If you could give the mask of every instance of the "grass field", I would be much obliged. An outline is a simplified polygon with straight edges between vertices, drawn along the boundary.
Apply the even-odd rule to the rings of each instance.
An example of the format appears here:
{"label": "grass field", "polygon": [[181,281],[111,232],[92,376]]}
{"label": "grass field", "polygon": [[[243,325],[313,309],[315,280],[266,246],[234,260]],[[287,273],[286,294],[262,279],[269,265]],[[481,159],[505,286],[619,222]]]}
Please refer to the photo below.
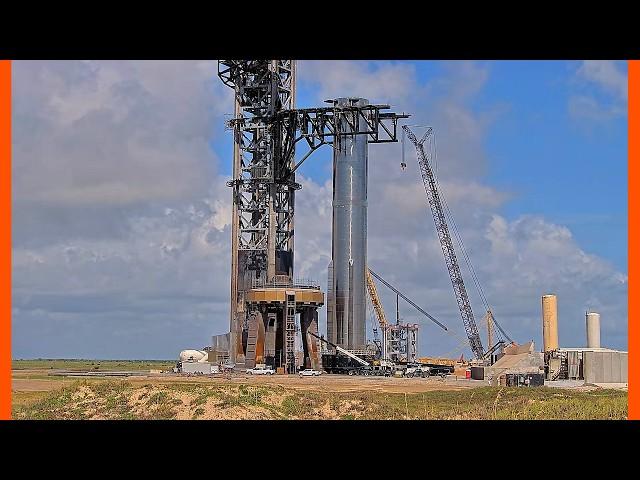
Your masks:
{"label": "grass field", "polygon": [[623,391],[599,389],[591,392],[563,390],[543,387],[529,388],[483,387],[456,391],[432,391],[416,394],[369,392],[326,392],[286,388],[280,385],[268,385],[180,383],[164,384],[91,379],[74,382],[49,392],[22,392],[14,396],[13,419],[512,419],[627,419],[627,393]]}
{"label": "grass field", "polygon": [[41,370],[50,369],[88,371],[92,370],[99,371],[118,371],[139,370],[148,371],[151,369],[160,369],[165,370],[170,369],[175,366],[176,361],[172,360],[95,360],[73,359],[33,359],[29,360],[12,360],[12,370]]}

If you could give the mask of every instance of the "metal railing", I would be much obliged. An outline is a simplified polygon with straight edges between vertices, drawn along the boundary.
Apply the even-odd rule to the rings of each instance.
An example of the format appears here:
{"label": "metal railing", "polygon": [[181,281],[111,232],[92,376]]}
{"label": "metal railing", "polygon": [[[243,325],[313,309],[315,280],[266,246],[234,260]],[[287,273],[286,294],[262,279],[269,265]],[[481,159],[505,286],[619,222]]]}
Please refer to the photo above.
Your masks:
{"label": "metal railing", "polygon": [[252,288],[285,288],[287,287],[301,289],[313,289],[320,290],[320,286],[318,282],[312,279],[304,278],[297,278],[292,281],[274,278],[272,281],[268,282],[263,279],[254,279],[252,281]]}

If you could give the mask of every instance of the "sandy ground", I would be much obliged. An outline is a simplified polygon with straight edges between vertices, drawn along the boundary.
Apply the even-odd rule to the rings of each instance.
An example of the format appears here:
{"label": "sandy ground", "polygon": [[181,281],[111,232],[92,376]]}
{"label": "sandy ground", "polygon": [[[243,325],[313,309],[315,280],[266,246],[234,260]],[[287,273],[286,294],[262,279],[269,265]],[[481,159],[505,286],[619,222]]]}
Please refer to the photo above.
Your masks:
{"label": "sandy ground", "polygon": [[[284,387],[297,389],[342,392],[357,392],[362,391],[396,393],[418,393],[439,390],[458,390],[487,385],[487,382],[471,380],[457,377],[449,377],[443,380],[438,377],[418,378],[366,377],[324,374],[318,377],[300,377],[296,375],[253,376],[241,374],[206,376],[188,376],[173,374],[144,374],[128,376],[126,380],[135,384],[201,383],[206,384],[280,385]],[[44,377],[52,370],[21,370],[13,372],[12,390],[18,392],[51,391],[85,378],[53,376],[49,379]],[[100,377],[87,377],[88,381],[120,380],[126,378]],[[34,376],[39,378],[28,378]]]}
{"label": "sandy ground", "polygon": [[226,375],[207,377],[186,377],[179,375],[167,375],[148,377],[129,377],[129,380],[134,381],[168,383],[172,382],[207,383],[212,384],[225,383],[255,385],[280,385],[284,387],[296,389],[342,392],[372,391],[394,393],[418,393],[436,390],[458,390],[480,386],[487,386],[488,382],[469,380],[453,377],[443,380],[438,377],[424,378],[361,377],[357,376],[323,374],[318,377],[301,377],[294,375],[255,376],[239,374],[230,376]]}
{"label": "sandy ground", "polygon": [[[301,377],[294,375],[253,376],[239,373],[208,376],[189,376],[174,374],[142,374],[123,377],[73,377],[53,376],[48,373],[62,373],[58,370],[32,369],[13,371],[12,390],[16,392],[43,392],[55,390],[78,380],[98,381],[113,380],[126,380],[135,384],[146,385],[180,383],[216,384],[275,385],[296,389],[336,392],[356,392],[417,393],[442,390],[459,390],[489,385],[487,381],[477,381],[449,375],[445,380],[438,377],[418,378],[368,377],[324,374],[318,377]],[[601,388],[617,388],[623,390],[628,388],[627,384],[585,385],[583,381],[564,381],[547,381],[544,386],[585,391]]]}
{"label": "sandy ground", "polygon": [[12,391],[17,392],[45,392],[55,390],[71,383],[73,383],[73,379],[68,379],[60,377],[51,377],[47,378],[50,371],[49,369],[21,369],[12,371]]}
{"label": "sandy ground", "polygon": [[[407,398],[414,414],[426,418],[496,418],[496,405],[504,389],[499,389],[495,401],[491,398],[479,405],[473,405],[474,388],[486,386],[488,382],[471,380],[459,377],[402,378],[349,376],[324,374],[318,377],[300,377],[296,375],[253,376],[244,374],[205,376],[188,376],[173,374],[134,373],[127,377],[67,377],[54,374],[63,372],[44,370],[13,371],[13,401],[17,418],[49,418],[90,418],[95,419],[118,418],[234,419],[303,418],[335,419],[348,418],[411,418]],[[565,403],[559,405],[557,397],[566,397],[570,389],[576,393],[599,388],[594,385],[587,385],[563,381],[551,386],[568,389],[549,394],[541,404],[547,410],[527,411],[530,403],[542,402],[534,392],[526,405],[501,405],[500,418],[516,418],[520,415],[538,419],[541,414],[553,418],[626,418],[626,400],[619,395],[615,398],[595,398],[596,406],[582,412],[579,401],[575,412],[567,412]],[[68,385],[75,386],[70,397],[64,397],[67,403],[59,408],[54,405],[43,410],[32,409],[33,405],[46,398],[49,393]],[[437,400],[447,396],[444,391],[465,391],[461,407],[457,401],[443,407]],[[105,382],[120,382],[124,380],[130,384],[124,389],[106,389],[104,396],[97,387]],[[437,392],[432,397],[438,408],[429,413],[424,400],[431,392]],[[405,413],[397,404],[403,393],[415,395],[405,396]],[[424,411],[415,408],[421,392]],[[509,392],[526,400],[527,392]],[[261,386],[283,387],[266,389],[256,388]],[[196,386],[210,386],[218,388],[203,389]],[[313,390],[320,395],[310,395]],[[296,395],[296,389],[303,395]]]}
{"label": "sandy ground", "polygon": [[59,380],[55,381],[44,379],[14,378],[12,380],[12,391],[17,392],[28,392],[51,391],[62,387],[72,382],[73,381]]}
{"label": "sandy ground", "polygon": [[600,388],[628,391],[628,383],[608,383],[604,384],[600,383],[596,384],[588,384],[581,380],[556,380],[554,381],[545,381],[545,386],[553,388],[558,388],[582,391],[591,391]]}

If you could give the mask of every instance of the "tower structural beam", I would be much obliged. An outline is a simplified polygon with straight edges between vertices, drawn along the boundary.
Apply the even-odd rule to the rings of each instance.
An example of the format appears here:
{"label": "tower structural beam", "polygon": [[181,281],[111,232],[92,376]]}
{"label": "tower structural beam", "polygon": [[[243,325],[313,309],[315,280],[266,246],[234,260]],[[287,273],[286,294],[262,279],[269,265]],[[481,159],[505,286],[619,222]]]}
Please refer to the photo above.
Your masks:
{"label": "tower structural beam", "polygon": [[282,281],[291,281],[293,274],[293,237],[294,191],[299,188],[294,175],[287,175],[287,182],[276,180],[292,170],[296,147],[284,150],[283,145],[293,144],[287,137],[288,132],[280,130],[281,125],[273,120],[280,111],[293,109],[295,105],[295,60],[219,60],[218,75],[224,84],[234,89],[235,97],[234,119],[238,123],[233,126],[234,142],[233,179],[227,183],[233,190],[231,299],[230,317],[231,357],[235,363],[244,364],[243,330],[247,319],[245,298],[254,281],[271,282],[277,277]]}
{"label": "tower structural beam", "polygon": [[[226,122],[234,135],[233,177],[227,184],[233,191],[231,298],[230,320],[231,344],[230,356],[233,362],[243,365],[246,348],[244,339],[247,335],[249,321],[246,296],[255,285],[277,282],[292,284],[294,264],[294,233],[295,191],[302,187],[295,180],[295,170],[320,146],[328,144],[339,150],[342,144],[363,136],[366,144],[394,142],[398,141],[398,120],[409,115],[388,112],[391,106],[382,104],[364,104],[353,99],[330,100],[327,107],[295,109],[295,92],[296,65],[294,60],[219,60],[218,65],[218,76],[224,84],[234,89],[235,99],[234,118]],[[365,264],[357,276],[364,296]],[[298,145],[307,151],[299,162],[294,161]],[[287,345],[285,341],[286,359],[290,358]],[[354,341],[364,341],[358,337]]]}

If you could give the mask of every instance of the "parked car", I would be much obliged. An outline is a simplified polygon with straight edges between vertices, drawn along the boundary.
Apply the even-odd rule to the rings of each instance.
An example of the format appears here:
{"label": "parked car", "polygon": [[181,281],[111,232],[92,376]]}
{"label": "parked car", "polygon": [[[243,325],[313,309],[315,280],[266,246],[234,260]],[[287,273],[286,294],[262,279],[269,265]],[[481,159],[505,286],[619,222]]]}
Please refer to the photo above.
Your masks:
{"label": "parked car", "polygon": [[405,376],[408,377],[420,377],[425,378],[429,376],[430,376],[430,368],[425,366],[417,366],[415,367],[411,366],[413,367],[408,367],[405,372]]}
{"label": "parked car", "polygon": [[311,369],[303,369],[305,370],[301,370],[299,373],[300,376],[317,376],[321,375],[322,372]]}
{"label": "parked car", "polygon": [[246,372],[247,374],[254,375],[272,375],[276,373],[272,368],[264,366],[256,366],[258,367],[247,369]]}

